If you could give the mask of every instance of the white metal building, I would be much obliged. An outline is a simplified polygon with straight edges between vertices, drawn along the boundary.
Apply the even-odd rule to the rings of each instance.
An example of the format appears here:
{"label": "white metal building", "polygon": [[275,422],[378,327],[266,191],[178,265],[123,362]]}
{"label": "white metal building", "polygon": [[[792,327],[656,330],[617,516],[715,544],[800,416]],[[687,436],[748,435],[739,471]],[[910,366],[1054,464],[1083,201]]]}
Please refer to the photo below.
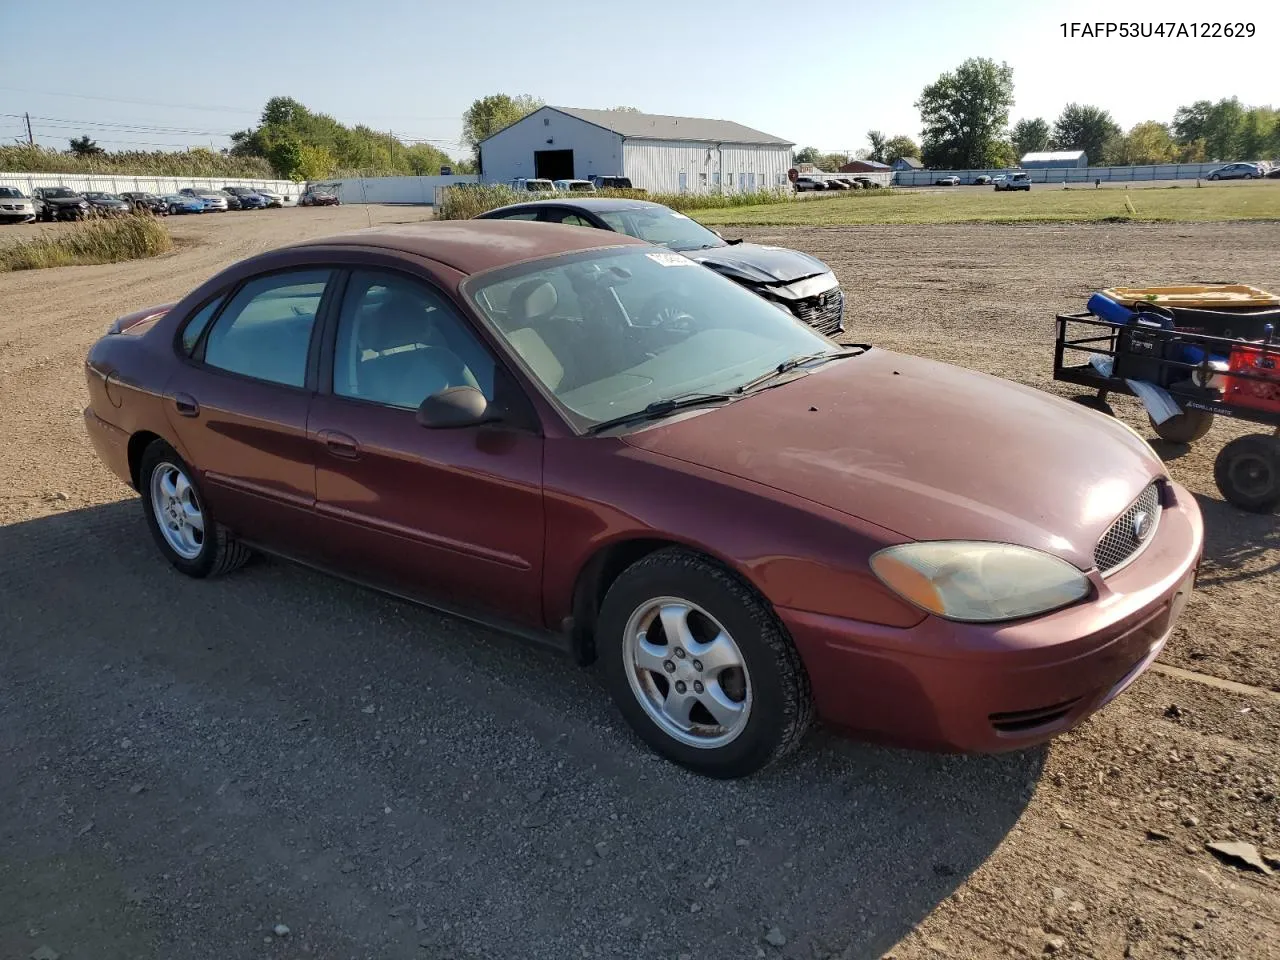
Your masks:
{"label": "white metal building", "polygon": [[1088,166],[1088,158],[1085,152],[1081,150],[1073,151],[1053,151],[1031,152],[1024,155],[1019,164],[1024,169],[1057,168],[1075,168]]}
{"label": "white metal building", "polygon": [[516,178],[585,179],[591,176],[627,176],[636,187],[659,193],[716,190],[748,191],[787,186],[794,143],[730,121],[644,114],[635,112],[545,106],[486,139],[480,145],[482,177],[485,182],[500,182]]}

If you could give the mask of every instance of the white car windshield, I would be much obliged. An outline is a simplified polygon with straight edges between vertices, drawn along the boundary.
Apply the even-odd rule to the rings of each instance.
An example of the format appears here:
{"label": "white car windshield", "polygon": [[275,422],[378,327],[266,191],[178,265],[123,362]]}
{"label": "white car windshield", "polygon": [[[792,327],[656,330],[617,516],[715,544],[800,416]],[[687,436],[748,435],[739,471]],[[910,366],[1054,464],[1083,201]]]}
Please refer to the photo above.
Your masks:
{"label": "white car windshield", "polygon": [[615,231],[625,234],[678,251],[687,251],[725,246],[725,242],[714,233],[687,216],[662,206],[655,205],[650,207],[640,206],[615,210],[599,210],[593,211]]}
{"label": "white car windshield", "polygon": [[641,411],[653,403],[696,394],[731,392],[792,358],[839,353],[840,348],[778,307],[677,253],[641,247],[560,256],[485,274],[464,285],[465,292],[528,369],[580,429]]}

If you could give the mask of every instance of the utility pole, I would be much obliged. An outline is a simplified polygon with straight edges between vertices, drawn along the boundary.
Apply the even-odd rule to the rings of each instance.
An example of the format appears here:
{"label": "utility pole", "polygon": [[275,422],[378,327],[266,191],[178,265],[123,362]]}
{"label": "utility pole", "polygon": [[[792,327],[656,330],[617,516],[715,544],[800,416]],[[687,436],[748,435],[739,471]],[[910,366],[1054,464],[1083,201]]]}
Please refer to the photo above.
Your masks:
{"label": "utility pole", "polygon": [[28,136],[28,142],[29,146],[34,146],[34,139],[32,131],[29,113],[24,113],[24,115]]}

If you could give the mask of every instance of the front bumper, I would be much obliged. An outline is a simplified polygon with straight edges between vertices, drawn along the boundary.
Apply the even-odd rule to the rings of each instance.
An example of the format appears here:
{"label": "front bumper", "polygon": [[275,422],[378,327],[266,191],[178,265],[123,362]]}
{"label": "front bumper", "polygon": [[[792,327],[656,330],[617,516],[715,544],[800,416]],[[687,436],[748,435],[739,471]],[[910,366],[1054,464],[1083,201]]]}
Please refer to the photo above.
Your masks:
{"label": "front bumper", "polygon": [[779,608],[809,673],[818,714],[828,722],[874,740],[904,746],[945,751],[998,752],[1039,744],[1077,725],[1116,697],[1148,667],[1165,645],[1191,589],[1202,551],[1203,527],[1199,509],[1189,492],[1174,484],[1176,503],[1166,506],[1154,539],[1139,559],[1105,580],[1092,572],[1093,599],[1049,614],[1010,624],[990,625],[958,624],[927,615],[917,626],[901,629]]}

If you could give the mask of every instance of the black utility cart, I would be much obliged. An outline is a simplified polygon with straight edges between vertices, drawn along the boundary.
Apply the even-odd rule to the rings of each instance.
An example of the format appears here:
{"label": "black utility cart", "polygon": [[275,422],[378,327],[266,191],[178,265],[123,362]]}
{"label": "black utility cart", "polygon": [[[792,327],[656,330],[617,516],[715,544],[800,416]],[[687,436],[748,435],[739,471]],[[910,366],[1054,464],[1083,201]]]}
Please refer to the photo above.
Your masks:
{"label": "black utility cart", "polygon": [[[1260,336],[1226,337],[1168,327],[1122,325],[1088,313],[1058,314],[1053,379],[1087,387],[1095,392],[1072,399],[1112,416],[1109,394],[1135,395],[1127,381],[1145,381],[1166,389],[1182,410],[1179,414],[1151,427],[1168,442],[1189,444],[1205,436],[1218,415],[1261,425],[1269,430],[1242,436],[1226,444],[1215,459],[1215,481],[1224,498],[1242,509],[1266,514],[1280,507],[1280,343],[1270,322]],[[1153,310],[1154,319],[1168,319],[1167,311]],[[1093,356],[1104,358],[1095,366]]]}

